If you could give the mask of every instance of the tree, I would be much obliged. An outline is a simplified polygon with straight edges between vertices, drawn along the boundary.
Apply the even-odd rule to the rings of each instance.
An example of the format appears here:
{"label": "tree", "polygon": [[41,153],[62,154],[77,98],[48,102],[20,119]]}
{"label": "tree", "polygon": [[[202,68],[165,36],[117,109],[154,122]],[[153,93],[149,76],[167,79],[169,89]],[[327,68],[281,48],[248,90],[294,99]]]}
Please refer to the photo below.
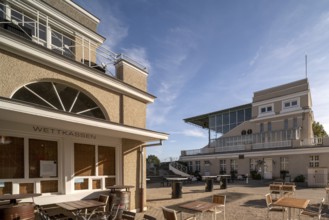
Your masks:
{"label": "tree", "polygon": [[324,129],[323,125],[318,122],[316,122],[314,121],[312,125],[313,132],[314,136],[321,137],[326,137],[328,136],[325,130]]}
{"label": "tree", "polygon": [[154,166],[158,167],[160,165],[160,161],[158,157],[154,155],[149,155],[147,158],[147,163],[151,164],[152,162]]}

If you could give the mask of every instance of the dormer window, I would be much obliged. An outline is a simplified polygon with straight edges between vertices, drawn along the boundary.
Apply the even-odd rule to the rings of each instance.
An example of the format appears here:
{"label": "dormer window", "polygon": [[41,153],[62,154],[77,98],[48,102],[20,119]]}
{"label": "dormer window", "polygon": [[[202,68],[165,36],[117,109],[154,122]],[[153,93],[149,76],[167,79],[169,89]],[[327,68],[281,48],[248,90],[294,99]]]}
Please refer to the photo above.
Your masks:
{"label": "dormer window", "polygon": [[272,111],[272,106],[268,106],[266,107],[262,107],[261,109],[261,113],[273,112]]}
{"label": "dormer window", "polygon": [[282,101],[282,112],[287,112],[296,110],[300,109],[300,98],[293,98],[295,99],[286,100]]}
{"label": "dormer window", "polygon": [[285,101],[284,104],[284,108],[292,108],[300,106],[298,105],[298,101],[296,100],[288,100],[290,101]]}
{"label": "dormer window", "polygon": [[270,105],[264,105],[259,107],[259,116],[265,116],[274,114],[274,108],[273,104],[268,104]]}

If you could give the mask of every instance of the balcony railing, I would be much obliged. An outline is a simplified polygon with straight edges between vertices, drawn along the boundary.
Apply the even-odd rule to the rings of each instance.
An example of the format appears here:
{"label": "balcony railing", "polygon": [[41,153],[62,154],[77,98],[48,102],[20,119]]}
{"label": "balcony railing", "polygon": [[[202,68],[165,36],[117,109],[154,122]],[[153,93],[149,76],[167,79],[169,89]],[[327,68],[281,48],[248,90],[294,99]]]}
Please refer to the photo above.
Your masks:
{"label": "balcony railing", "polygon": [[[238,152],[258,150],[275,149],[277,149],[289,147],[299,147],[308,146],[323,145],[324,143],[324,138],[320,137],[314,137],[316,138],[312,138],[301,140],[295,144],[294,145],[293,140],[286,140],[267,142],[254,143],[236,144],[235,145],[215,147],[215,145],[210,145],[206,147],[199,149],[189,150],[185,150],[181,151],[181,156],[189,156],[203,154],[210,154],[230,152]],[[329,142],[329,138],[325,139],[327,140],[327,145]]]}
{"label": "balcony railing", "polygon": [[123,58],[139,68],[146,71],[146,67],[124,55],[114,53],[104,45],[101,45],[73,29],[64,25],[33,8],[29,8],[27,14],[23,10],[17,9],[18,10],[12,8],[8,5],[0,2],[0,28],[6,29],[12,33],[20,36],[66,57],[82,63],[90,67],[111,75],[114,76],[111,72],[113,68],[110,67],[118,60]]}

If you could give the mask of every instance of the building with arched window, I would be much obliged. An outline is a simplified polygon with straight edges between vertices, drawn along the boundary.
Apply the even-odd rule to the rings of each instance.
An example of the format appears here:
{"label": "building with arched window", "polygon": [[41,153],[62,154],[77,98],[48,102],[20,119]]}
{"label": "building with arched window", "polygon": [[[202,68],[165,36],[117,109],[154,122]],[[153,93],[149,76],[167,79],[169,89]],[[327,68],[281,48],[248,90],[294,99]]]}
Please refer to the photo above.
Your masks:
{"label": "building with arched window", "polygon": [[329,151],[329,137],[315,137],[311,126],[314,122],[311,93],[308,78],[255,92],[252,103],[184,119],[188,123],[207,129],[209,133],[209,141],[207,145],[199,149],[193,150],[185,150],[181,152],[180,160],[188,162],[191,171],[200,170],[202,175],[208,175],[231,174],[235,176],[251,175],[256,178],[277,179],[287,176],[290,181],[303,175],[311,186],[324,186],[328,183]]}
{"label": "building with arched window", "polygon": [[147,105],[154,102],[155,97],[147,92],[148,71],[145,67],[126,56],[111,51],[102,46],[106,39],[95,32],[100,20],[70,0],[59,1],[55,0],[27,1],[0,0],[0,164],[0,194],[42,193],[34,200],[39,204],[45,204],[84,198],[95,197],[110,186],[117,185],[132,185],[129,210],[143,210],[146,199],[144,188],[146,183],[145,176],[146,170],[144,157],[147,145],[159,145],[168,138],[167,134],[146,129],[146,111]]}

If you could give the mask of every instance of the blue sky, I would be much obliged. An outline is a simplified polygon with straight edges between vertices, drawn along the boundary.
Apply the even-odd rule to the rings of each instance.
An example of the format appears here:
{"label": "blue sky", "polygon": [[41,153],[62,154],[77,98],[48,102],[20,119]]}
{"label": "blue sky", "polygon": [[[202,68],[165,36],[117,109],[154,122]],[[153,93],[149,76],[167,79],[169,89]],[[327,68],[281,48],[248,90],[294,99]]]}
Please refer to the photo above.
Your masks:
{"label": "blue sky", "polygon": [[106,43],[115,53],[123,53],[147,66],[149,70],[148,91],[157,97],[155,103],[148,105],[147,120],[147,129],[170,133],[169,140],[164,142],[163,146],[149,148],[147,152],[159,157],[161,161],[179,157],[181,150],[198,149],[206,145],[208,140],[207,131],[184,122],[182,119],[252,102],[253,92],[297,80],[305,78],[305,53],[308,57],[308,76],[311,88],[315,120],[323,124],[327,132],[329,132],[329,17],[329,0],[278,0],[274,1],[266,0],[127,0],[74,0],[81,6],[99,18],[101,22],[98,28],[99,33],[107,39]]}

